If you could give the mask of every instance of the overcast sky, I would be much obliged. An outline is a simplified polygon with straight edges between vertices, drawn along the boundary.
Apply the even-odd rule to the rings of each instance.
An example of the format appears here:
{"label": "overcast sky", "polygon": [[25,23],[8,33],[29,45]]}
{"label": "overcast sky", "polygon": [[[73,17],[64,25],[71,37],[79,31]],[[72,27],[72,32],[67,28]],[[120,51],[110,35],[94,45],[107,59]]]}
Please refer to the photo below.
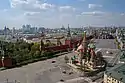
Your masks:
{"label": "overcast sky", "polygon": [[125,4],[124,6],[125,0],[1,0],[0,7],[0,28],[3,28],[5,25],[10,28],[14,27],[19,28],[24,24],[30,24],[34,26],[43,26],[46,28],[58,28],[62,26],[63,24],[66,28],[69,23],[71,27],[72,27],[91,26],[109,26],[113,25],[120,26],[124,26],[125,24]]}

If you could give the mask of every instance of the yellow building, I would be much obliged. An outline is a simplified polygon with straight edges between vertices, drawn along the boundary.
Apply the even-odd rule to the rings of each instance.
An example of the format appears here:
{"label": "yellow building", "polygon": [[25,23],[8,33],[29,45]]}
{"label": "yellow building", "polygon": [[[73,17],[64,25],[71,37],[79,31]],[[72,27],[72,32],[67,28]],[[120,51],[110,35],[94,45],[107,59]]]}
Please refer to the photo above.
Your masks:
{"label": "yellow building", "polygon": [[114,67],[108,70],[104,73],[104,83],[125,83],[125,64],[119,64]]}

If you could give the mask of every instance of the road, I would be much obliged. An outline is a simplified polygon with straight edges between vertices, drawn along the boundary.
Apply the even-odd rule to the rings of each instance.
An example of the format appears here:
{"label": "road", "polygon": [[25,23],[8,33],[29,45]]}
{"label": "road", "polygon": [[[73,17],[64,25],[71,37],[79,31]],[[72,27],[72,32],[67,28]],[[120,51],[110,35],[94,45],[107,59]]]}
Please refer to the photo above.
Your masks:
{"label": "road", "polygon": [[[115,43],[114,39],[97,39],[95,40],[96,44],[96,46],[98,49],[102,49],[100,50],[102,53],[104,58],[107,62],[113,64],[111,63],[116,64],[118,61],[119,57],[118,53],[121,51],[117,49],[117,45]],[[108,51],[113,53],[111,54],[105,53]]]}
{"label": "road", "polygon": [[97,49],[98,48],[106,48],[113,49],[117,49],[117,47],[114,41],[114,39],[96,39],[95,41]]}
{"label": "road", "polygon": [[[68,73],[72,70],[65,64],[64,57],[65,56],[61,56],[56,58],[45,60],[46,61],[41,61],[27,65],[22,67],[16,68],[5,70],[0,72],[0,83],[2,82],[3,83],[7,83],[6,81],[8,78],[9,83],[14,83],[15,80],[20,83],[55,83],[60,81],[61,79],[66,80],[77,78],[80,76],[75,72],[72,73],[74,74],[69,75]],[[65,55],[70,56],[74,55],[74,53],[70,53]],[[65,70],[66,70],[67,74],[63,74],[62,71]],[[56,60],[56,63],[50,63],[54,60]]]}

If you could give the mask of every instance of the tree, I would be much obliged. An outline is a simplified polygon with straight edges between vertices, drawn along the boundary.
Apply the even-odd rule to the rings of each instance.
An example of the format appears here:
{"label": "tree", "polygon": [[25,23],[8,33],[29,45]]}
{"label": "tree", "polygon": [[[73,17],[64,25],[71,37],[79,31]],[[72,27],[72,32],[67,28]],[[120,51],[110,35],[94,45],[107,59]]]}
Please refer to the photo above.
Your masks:
{"label": "tree", "polygon": [[40,47],[41,52],[42,51],[44,47],[44,43],[42,39],[41,38]]}
{"label": "tree", "polygon": [[39,51],[40,51],[40,44],[36,43],[33,45],[32,44],[31,50],[32,52]]}

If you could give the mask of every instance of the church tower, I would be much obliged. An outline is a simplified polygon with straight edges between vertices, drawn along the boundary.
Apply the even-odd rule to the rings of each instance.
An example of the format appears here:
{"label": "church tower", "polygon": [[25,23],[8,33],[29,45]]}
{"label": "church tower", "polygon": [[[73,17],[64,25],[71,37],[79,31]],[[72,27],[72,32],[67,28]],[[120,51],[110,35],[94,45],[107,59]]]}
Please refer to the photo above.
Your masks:
{"label": "church tower", "polygon": [[71,33],[70,28],[68,23],[68,25],[67,36],[67,37],[71,37]]}

